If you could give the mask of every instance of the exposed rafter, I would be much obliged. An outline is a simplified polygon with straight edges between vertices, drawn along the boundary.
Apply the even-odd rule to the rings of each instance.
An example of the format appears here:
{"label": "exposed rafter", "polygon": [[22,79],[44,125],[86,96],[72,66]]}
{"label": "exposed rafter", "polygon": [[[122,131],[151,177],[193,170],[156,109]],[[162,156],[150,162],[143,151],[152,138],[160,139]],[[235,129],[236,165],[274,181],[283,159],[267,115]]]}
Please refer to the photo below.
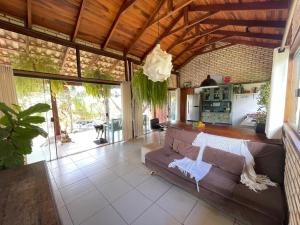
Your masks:
{"label": "exposed rafter", "polygon": [[32,27],[32,0],[27,0],[27,13],[26,24],[27,28],[31,29]]}
{"label": "exposed rafter", "polygon": [[155,18],[155,17],[166,0],[160,0],[159,4],[157,5],[150,16],[148,20],[140,30],[135,36],[133,39],[133,40],[129,45],[125,51],[125,55],[130,52],[130,51],[135,44],[144,33],[149,26]]}
{"label": "exposed rafter", "polygon": [[232,20],[214,19],[207,19],[201,22],[204,24],[208,24],[223,25],[243,26],[252,27],[267,27],[284,28],[286,22],[284,21],[280,21],[262,20]]}
{"label": "exposed rafter", "polygon": [[185,38],[192,29],[193,28],[188,28],[187,31],[182,33],[171,45],[167,48],[167,52],[171,52],[169,51],[175,46],[177,42],[179,42]]}
{"label": "exposed rafter", "polygon": [[183,63],[179,65],[176,69],[180,69],[181,68],[187,64],[191,61],[196,57],[199,55],[214,51],[226,48],[235,45],[231,43],[229,44],[218,47],[213,47],[213,48],[206,51],[205,50],[207,46],[204,47],[200,49],[191,56],[186,59]]}
{"label": "exposed rafter", "polygon": [[255,2],[235,3],[218,4],[200,5],[190,5],[189,8],[190,11],[209,11],[213,10],[230,11],[251,10],[261,10],[282,9],[287,9],[288,7],[288,1],[268,1],[266,2]]}
{"label": "exposed rafter", "polygon": [[186,50],[187,49],[192,48],[200,39],[200,37],[196,39],[195,40],[188,44],[188,46],[179,53],[173,60],[174,63],[178,58],[182,56]]}
{"label": "exposed rafter", "polygon": [[208,30],[202,31],[200,31],[200,32],[190,36],[184,39],[179,40],[172,44],[168,49],[169,51],[174,48],[174,47],[178,45],[186,42],[199,37],[203,37],[215,32],[216,31],[225,27],[226,26],[217,26],[213,28]]}
{"label": "exposed rafter", "polygon": [[195,0],[188,0],[186,1],[172,10],[161,16],[157,19],[150,23],[148,26],[149,27],[155,24],[159,21],[169,17],[179,11],[193,2]]}
{"label": "exposed rafter", "polygon": [[186,50],[190,51],[199,50],[197,49],[202,48],[209,45],[222,41],[226,40],[232,37],[233,36],[226,36],[218,38],[213,38],[207,42],[204,42],[206,43],[199,45],[201,46],[195,46],[188,49]]}
{"label": "exposed rafter", "polygon": [[73,32],[71,40],[74,41],[75,41],[79,28],[81,19],[82,17],[83,11],[85,7],[87,0],[82,0],[79,11],[76,22],[74,31]]}
{"label": "exposed rafter", "polygon": [[168,13],[169,11],[170,13],[173,9],[173,0],[167,0]]}
{"label": "exposed rafter", "polygon": [[204,15],[199,18],[192,21],[189,21],[187,25],[185,23],[184,25],[179,27],[175,29],[170,31],[165,37],[166,37],[180,31],[185,30],[191,27],[193,27],[199,24],[217,13],[219,12],[217,11],[211,11],[213,12],[208,12],[208,13]]}
{"label": "exposed rafter", "polygon": [[229,43],[240,44],[253,46],[257,46],[267,48],[272,48],[272,49],[280,46],[280,42],[277,43],[279,44],[267,43],[259,42],[255,41],[251,41],[239,39],[234,39],[232,40],[227,40],[225,41]]}
{"label": "exposed rafter", "polygon": [[149,53],[153,50],[157,43],[161,41],[170,31],[178,22],[182,17],[183,16],[183,12],[179,14],[178,14],[176,18],[174,18],[174,19],[161,35],[157,38],[155,42],[149,49],[149,51],[148,49],[144,55],[143,54],[142,61],[143,61]]}
{"label": "exposed rafter", "polygon": [[109,31],[105,39],[105,40],[102,45],[102,48],[106,48],[111,38],[114,31],[118,24],[120,18],[122,14],[126,12],[133,4],[136,0],[124,0],[123,3],[120,8],[113,22],[112,26],[111,26]]}
{"label": "exposed rafter", "polygon": [[212,33],[215,33],[213,34],[224,35],[237,36],[244,37],[248,37],[264,39],[278,40],[282,40],[282,35],[280,34],[271,34],[263,33],[245,32],[232,31],[224,30],[218,30]]}

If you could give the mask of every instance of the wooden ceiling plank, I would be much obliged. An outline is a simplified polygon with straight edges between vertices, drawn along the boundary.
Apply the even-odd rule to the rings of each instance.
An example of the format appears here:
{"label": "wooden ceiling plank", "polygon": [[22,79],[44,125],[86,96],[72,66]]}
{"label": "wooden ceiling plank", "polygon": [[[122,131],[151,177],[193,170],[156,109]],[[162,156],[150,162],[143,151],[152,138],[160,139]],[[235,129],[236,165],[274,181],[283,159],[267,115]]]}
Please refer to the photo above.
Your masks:
{"label": "wooden ceiling plank", "polygon": [[227,11],[231,11],[252,10],[265,10],[284,9],[288,9],[288,1],[267,1],[265,2],[256,2],[234,3],[230,4],[230,3],[223,4],[219,4],[199,5],[189,5],[189,10],[194,12],[197,11],[209,11],[214,10]]}
{"label": "wooden ceiling plank", "polygon": [[74,41],[75,41],[77,34],[79,29],[80,23],[82,16],[87,0],[82,0],[79,11],[76,22],[74,31],[73,32],[71,40]]}
{"label": "wooden ceiling plank", "polygon": [[144,33],[155,18],[155,17],[166,0],[160,0],[159,4],[156,6],[148,20],[142,28],[137,33],[127,48],[126,50],[125,48],[125,55],[129,53],[132,48],[135,44],[140,38]]}
{"label": "wooden ceiling plank", "polygon": [[31,29],[32,27],[32,0],[27,0],[27,13],[26,24],[27,28]]}
{"label": "wooden ceiling plank", "polygon": [[153,21],[149,24],[147,28],[155,24],[159,21],[169,17],[174,14],[178,12],[179,11],[193,2],[195,0],[188,0],[186,1],[179,6],[178,6],[171,11],[161,16],[157,19]]}
{"label": "wooden ceiling plank", "polygon": [[233,20],[215,19],[207,19],[201,22],[204,24],[226,25],[239,26],[256,27],[265,27],[284,28],[285,26],[285,21],[264,20]]}
{"label": "wooden ceiling plank", "polygon": [[224,30],[218,30],[214,32],[214,34],[227,35],[235,36],[246,37],[250,37],[264,39],[278,40],[282,40],[282,34],[271,34],[263,33],[245,32],[232,31]]}
{"label": "wooden ceiling plank", "polygon": [[209,12],[203,16],[193,21],[189,22],[189,24],[188,25],[184,25],[173,30],[169,32],[167,36],[171,35],[179,31],[185,30],[191,27],[193,27],[200,24],[202,22],[212,16],[216,14],[217,13],[219,12],[217,11],[212,11],[214,12]]}
{"label": "wooden ceiling plank", "polygon": [[174,48],[174,47],[178,45],[186,42],[199,37],[203,37],[208,35],[212,33],[214,33],[218,30],[223,28],[226,26],[219,26],[215,27],[211,29],[205,30],[201,32],[195,34],[187,38],[179,40],[175,43],[172,44],[168,49],[169,51]]}
{"label": "wooden ceiling plank", "polygon": [[183,16],[183,12],[179,14],[178,15],[173,21],[172,19],[172,22],[170,24],[161,35],[157,38],[155,42],[149,49],[149,51],[148,49],[144,55],[143,54],[142,61],[143,61],[149,53],[153,50],[157,43],[159,43],[170,31],[178,22],[182,17]]}
{"label": "wooden ceiling plank", "polygon": [[180,37],[179,37],[167,48],[167,52],[171,52],[169,51],[174,48],[177,44],[179,42],[185,38],[188,33],[192,30],[192,27],[191,27],[187,29],[187,31],[182,33]]}
{"label": "wooden ceiling plank", "polygon": [[104,41],[102,44],[102,47],[103,49],[106,48],[112,36],[112,35],[116,28],[119,22],[119,20],[122,14],[128,10],[133,4],[136,0],[124,0],[115,18]]}
{"label": "wooden ceiling plank", "polygon": [[203,48],[196,52],[198,53],[194,54],[186,59],[183,63],[179,65],[176,69],[180,69],[191,61],[196,57],[202,54],[203,54],[214,51],[226,48],[235,45],[231,43],[223,46],[217,47],[216,47],[210,50],[203,52],[204,48]]}

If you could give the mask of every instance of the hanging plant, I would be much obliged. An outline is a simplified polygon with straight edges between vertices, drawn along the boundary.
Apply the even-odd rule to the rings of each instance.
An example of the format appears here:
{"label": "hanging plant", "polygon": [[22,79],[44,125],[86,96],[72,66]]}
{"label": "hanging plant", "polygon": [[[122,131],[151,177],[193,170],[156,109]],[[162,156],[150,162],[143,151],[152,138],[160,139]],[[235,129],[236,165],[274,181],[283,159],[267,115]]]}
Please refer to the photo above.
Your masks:
{"label": "hanging plant", "polygon": [[[110,97],[112,85],[100,84],[87,83],[83,83],[83,85],[88,95],[95,97],[102,98],[108,98]],[[111,75],[104,73],[98,68],[96,69],[86,69],[84,72],[84,77],[89,78],[104,80],[113,80],[113,78]]]}
{"label": "hanging plant", "polygon": [[144,103],[151,105],[154,107],[157,107],[165,105],[167,101],[168,91],[168,80],[167,80],[160,82],[161,81],[154,82],[148,79],[148,77],[143,73],[143,69],[138,69],[134,74],[132,81],[132,87],[133,95],[137,102]]}
{"label": "hanging plant", "polygon": [[[58,65],[51,58],[35,53],[36,54],[22,53],[18,55],[12,55],[10,58],[12,65],[14,69],[26,70],[40,72],[51,73],[58,74],[60,69]],[[28,78],[24,78],[20,77],[16,81],[16,87],[19,93],[23,96],[27,96],[32,94],[32,92],[39,92],[43,91],[43,79]],[[52,91],[51,94],[55,96],[63,92],[64,90],[64,82],[56,80],[51,80],[51,87]]]}

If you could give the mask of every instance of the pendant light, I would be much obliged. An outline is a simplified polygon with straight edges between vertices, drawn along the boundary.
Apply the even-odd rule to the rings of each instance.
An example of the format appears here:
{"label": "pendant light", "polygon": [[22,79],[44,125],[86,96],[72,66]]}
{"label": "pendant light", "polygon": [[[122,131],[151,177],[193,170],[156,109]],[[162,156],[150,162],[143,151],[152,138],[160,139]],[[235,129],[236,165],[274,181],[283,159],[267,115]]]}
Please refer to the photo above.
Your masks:
{"label": "pendant light", "polygon": [[[160,46],[160,43],[158,42],[153,50],[147,55],[144,66],[143,67],[144,74],[151,80],[155,82],[159,81],[163,81],[168,79],[170,77],[172,68],[173,67],[172,62],[172,55],[167,53],[167,52],[162,50]],[[159,11],[158,14],[158,40],[159,38],[159,25],[160,27],[159,18]]]}

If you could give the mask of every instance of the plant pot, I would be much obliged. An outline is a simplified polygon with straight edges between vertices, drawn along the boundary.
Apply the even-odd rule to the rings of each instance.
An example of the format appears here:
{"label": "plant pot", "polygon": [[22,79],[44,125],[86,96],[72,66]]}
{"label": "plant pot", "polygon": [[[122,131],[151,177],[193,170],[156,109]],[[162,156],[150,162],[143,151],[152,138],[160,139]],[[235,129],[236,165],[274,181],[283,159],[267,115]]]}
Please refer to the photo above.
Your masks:
{"label": "plant pot", "polygon": [[257,123],[255,131],[257,132],[255,133],[265,134],[265,123]]}

